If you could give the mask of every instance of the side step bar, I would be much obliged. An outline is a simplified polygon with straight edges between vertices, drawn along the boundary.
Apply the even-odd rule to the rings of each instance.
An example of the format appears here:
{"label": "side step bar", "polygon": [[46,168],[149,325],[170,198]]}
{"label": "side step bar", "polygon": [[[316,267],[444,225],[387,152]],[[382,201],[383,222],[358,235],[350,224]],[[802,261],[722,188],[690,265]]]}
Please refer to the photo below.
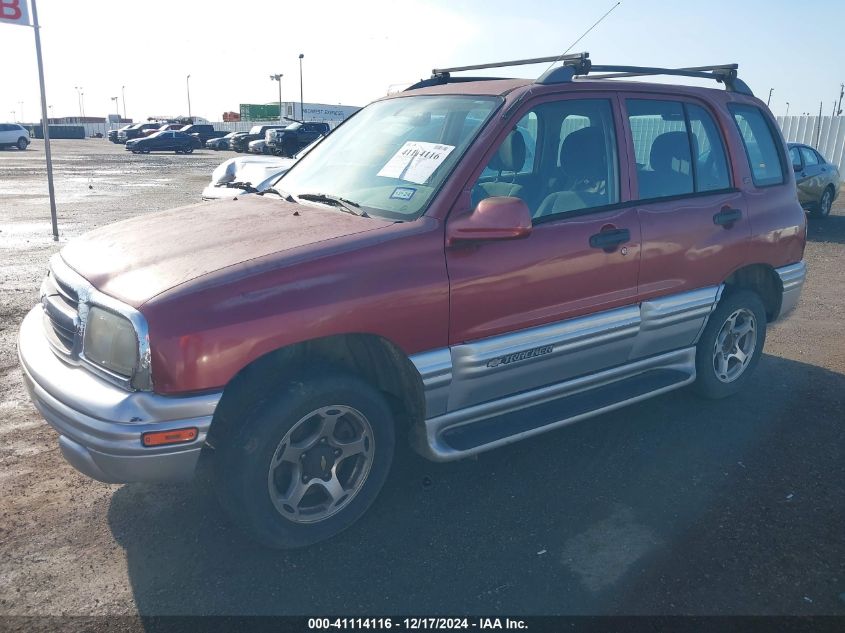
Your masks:
{"label": "side step bar", "polygon": [[676,389],[695,380],[695,348],[689,348],[638,361],[579,378],[451,412],[429,419],[412,433],[412,445],[423,456],[436,461],[451,461],[492,449]]}

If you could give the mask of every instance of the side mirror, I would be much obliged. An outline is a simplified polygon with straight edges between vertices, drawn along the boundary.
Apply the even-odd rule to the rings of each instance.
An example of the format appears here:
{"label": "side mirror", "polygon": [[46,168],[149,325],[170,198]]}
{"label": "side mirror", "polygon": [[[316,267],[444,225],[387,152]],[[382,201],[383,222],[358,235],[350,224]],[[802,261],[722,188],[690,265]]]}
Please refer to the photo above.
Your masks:
{"label": "side mirror", "polygon": [[470,214],[449,221],[446,229],[447,245],[465,241],[522,239],[529,236],[532,230],[532,224],[530,211],[524,201],[515,197],[491,197],[481,201]]}
{"label": "side mirror", "polygon": [[802,170],[802,165],[797,165],[793,163],[793,168],[795,172],[801,172]]}

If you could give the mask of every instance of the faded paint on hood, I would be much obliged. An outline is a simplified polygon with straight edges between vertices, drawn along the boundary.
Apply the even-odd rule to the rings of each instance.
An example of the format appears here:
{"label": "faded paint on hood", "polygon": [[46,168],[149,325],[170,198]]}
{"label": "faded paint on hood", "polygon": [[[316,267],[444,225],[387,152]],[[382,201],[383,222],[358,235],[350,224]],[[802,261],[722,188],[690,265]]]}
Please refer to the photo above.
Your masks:
{"label": "faded paint on hood", "polygon": [[198,204],[146,215],[116,223],[94,230],[69,243],[61,252],[64,261],[102,292],[136,307],[164,291],[212,272],[256,258],[388,226],[390,222],[374,218],[363,218],[332,209],[285,202],[276,197],[249,196],[249,198]]}

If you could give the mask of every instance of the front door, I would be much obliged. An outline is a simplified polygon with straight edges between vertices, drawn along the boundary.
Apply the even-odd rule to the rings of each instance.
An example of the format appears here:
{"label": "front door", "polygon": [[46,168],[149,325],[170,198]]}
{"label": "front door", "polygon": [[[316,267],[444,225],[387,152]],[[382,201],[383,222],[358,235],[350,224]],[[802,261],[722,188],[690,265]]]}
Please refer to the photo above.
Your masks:
{"label": "front door", "polygon": [[640,252],[640,228],[635,210],[620,203],[628,195],[626,181],[620,177],[619,158],[625,152],[620,136],[621,121],[616,102],[605,93],[579,94],[577,98],[549,98],[525,105],[499,137],[449,217],[464,217],[481,198],[510,195],[524,200],[533,215],[533,231],[527,238],[508,241],[471,242],[447,246],[446,254],[450,285],[450,342],[453,366],[448,410],[455,410],[623,363],[629,354],[638,326],[637,281]]}

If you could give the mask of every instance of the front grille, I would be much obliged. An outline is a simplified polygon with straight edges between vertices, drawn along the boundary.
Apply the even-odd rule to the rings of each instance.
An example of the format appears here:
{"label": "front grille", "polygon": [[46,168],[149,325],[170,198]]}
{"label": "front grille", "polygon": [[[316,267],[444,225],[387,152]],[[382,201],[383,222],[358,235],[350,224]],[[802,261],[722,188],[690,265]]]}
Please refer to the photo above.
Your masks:
{"label": "front grille", "polygon": [[55,272],[51,270],[43,284],[41,301],[44,312],[44,320],[45,330],[48,339],[57,352],[69,357],[74,357],[78,355],[80,345],[79,336],[80,329],[79,308],[79,297],[76,291],[68,284],[55,277]]}

